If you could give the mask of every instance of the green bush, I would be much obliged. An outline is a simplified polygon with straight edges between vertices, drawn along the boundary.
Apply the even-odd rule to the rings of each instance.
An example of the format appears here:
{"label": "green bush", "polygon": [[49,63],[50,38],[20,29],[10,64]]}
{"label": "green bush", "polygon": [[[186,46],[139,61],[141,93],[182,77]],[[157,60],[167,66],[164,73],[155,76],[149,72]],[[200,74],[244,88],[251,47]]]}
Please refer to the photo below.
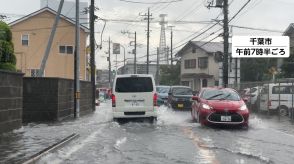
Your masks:
{"label": "green bush", "polygon": [[5,22],[1,21],[0,22],[0,40],[4,40],[10,42],[12,41],[12,35],[11,31],[9,27]]}
{"label": "green bush", "polygon": [[15,73],[16,69],[16,68],[14,64],[8,63],[0,63],[0,70],[14,71]]}
{"label": "green bush", "polygon": [[13,55],[14,50],[13,49],[13,45],[11,43],[6,41],[0,40],[0,62],[3,63],[7,62],[10,63],[16,64],[16,59],[14,53]]}

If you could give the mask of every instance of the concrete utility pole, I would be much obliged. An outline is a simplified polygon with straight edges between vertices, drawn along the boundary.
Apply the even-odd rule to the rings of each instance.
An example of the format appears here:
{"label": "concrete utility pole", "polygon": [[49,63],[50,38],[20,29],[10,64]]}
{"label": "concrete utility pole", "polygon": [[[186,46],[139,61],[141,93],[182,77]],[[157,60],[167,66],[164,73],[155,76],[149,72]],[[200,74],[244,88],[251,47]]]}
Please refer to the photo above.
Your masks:
{"label": "concrete utility pole", "polygon": [[228,17],[228,0],[216,0],[215,2],[215,6],[212,6],[213,1],[209,2],[208,8],[212,7],[221,8],[223,9],[224,18],[223,21],[223,30],[224,28],[223,35],[224,44],[223,49],[223,73],[222,77],[223,83],[223,87],[228,87],[228,60],[229,38],[229,31],[228,22],[229,24]]}
{"label": "concrete utility pole", "polygon": [[130,34],[128,35],[133,34],[134,34],[134,41],[132,41],[130,42],[130,46],[132,46],[132,42],[134,42],[134,46],[133,44],[134,48],[134,51],[132,51],[132,54],[134,54],[134,74],[138,73],[137,72],[137,68],[136,70],[137,66],[136,53],[137,53],[136,49],[137,45],[136,32],[136,30],[134,33],[127,31],[121,31],[122,34]]}
{"label": "concrete utility pole", "polygon": [[91,74],[91,84],[93,89],[92,90],[92,109],[95,110],[95,101],[96,97],[95,91],[96,93],[95,76],[96,72],[95,59],[95,37],[94,33],[95,33],[94,25],[95,17],[94,13],[95,11],[94,0],[91,0],[90,10],[89,15],[90,13],[90,56]]}
{"label": "concrete utility pole", "polygon": [[[150,13],[150,8],[148,8],[148,12],[146,15],[146,13],[143,15],[139,15],[142,16],[147,17],[147,64],[146,73],[149,74],[149,43],[150,31],[149,26],[150,28],[150,20],[151,18],[149,17],[153,15],[151,14]],[[143,19],[146,20],[146,18]]]}
{"label": "concrete utility pole", "polygon": [[223,25],[224,32],[223,36],[224,42],[224,50],[223,67],[223,81],[224,87],[228,87],[228,56],[229,42],[228,44],[229,39],[229,35],[228,18],[228,0],[223,0],[223,12],[224,16]]}
{"label": "concrete utility pole", "polygon": [[125,47],[124,46],[120,44],[120,45],[124,50],[124,61],[123,59],[124,64],[122,72],[122,74],[125,74],[125,59],[126,61],[125,56]]}
{"label": "concrete utility pole", "polygon": [[108,44],[109,42],[108,52],[109,58],[108,56],[109,68],[109,88],[113,87],[112,86],[112,83],[111,76],[112,78],[111,73],[111,60],[110,55],[111,57],[110,53],[111,53],[110,49],[110,45],[111,41],[110,40],[110,35],[109,37]]}
{"label": "concrete utility pole", "polygon": [[74,89],[75,93],[74,106],[75,107],[74,117],[77,118],[79,117],[80,109],[80,76],[79,78],[80,72],[80,31],[79,14],[79,0],[76,0],[76,16],[75,37],[75,60],[74,66],[75,70],[74,81]]}
{"label": "concrete utility pole", "polygon": [[137,53],[136,49],[137,45],[136,36],[136,30],[135,32],[134,35],[135,33],[135,38],[134,43],[135,41],[134,46],[134,74],[138,73],[137,72],[137,68],[136,70],[137,66],[136,53]]}
{"label": "concrete utility pole", "polygon": [[157,55],[156,68],[156,85],[159,85],[160,84],[159,77],[159,48],[157,48]]}
{"label": "concrete utility pole", "polygon": [[171,28],[171,35],[170,33],[171,37],[170,40],[171,38],[170,45],[170,49],[171,63],[171,67],[173,67],[173,27],[176,27],[174,26],[167,26]]}
{"label": "concrete utility pole", "polygon": [[47,60],[48,59],[52,44],[54,38],[58,23],[60,19],[60,16],[61,12],[64,2],[64,0],[61,0],[59,6],[56,17],[55,16],[55,20],[50,34],[47,46],[45,52],[44,56],[41,63],[40,70],[38,74],[38,77],[42,77],[44,76],[44,72]]}

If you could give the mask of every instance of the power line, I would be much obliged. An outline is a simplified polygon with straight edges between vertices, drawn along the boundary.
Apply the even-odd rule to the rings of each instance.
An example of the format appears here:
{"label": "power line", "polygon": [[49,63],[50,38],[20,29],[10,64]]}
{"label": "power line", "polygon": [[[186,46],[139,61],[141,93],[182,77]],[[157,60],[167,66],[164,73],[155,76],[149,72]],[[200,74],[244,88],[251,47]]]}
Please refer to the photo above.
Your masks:
{"label": "power line", "polygon": [[138,1],[124,0],[119,0],[121,1],[129,3],[145,4],[156,4],[169,3],[178,2],[183,0],[174,0],[168,1],[154,2],[148,2]]}

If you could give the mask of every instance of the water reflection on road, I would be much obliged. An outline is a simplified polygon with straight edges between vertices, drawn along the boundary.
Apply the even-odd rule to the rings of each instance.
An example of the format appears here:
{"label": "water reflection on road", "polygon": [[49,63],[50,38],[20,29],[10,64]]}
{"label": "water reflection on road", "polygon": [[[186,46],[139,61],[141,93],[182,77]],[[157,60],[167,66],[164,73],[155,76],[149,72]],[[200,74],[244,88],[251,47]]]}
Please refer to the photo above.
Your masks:
{"label": "water reflection on road", "polygon": [[161,106],[158,110],[158,121],[152,125],[147,121],[127,121],[121,124],[112,121],[111,107],[109,102],[101,104],[93,115],[84,116],[76,120],[65,121],[61,123],[45,124],[29,124],[20,129],[13,132],[1,135],[0,146],[0,155],[1,159],[0,163],[9,163],[19,161],[35,153],[72,133],[79,133],[80,137],[57,151],[47,155],[38,163],[103,163],[107,164],[120,163],[241,163],[292,163],[294,150],[294,135],[293,126],[285,119],[279,120],[273,117],[268,117],[252,114],[250,120],[250,126],[248,130],[224,128],[203,127],[198,124],[191,121],[190,112],[174,111]]}

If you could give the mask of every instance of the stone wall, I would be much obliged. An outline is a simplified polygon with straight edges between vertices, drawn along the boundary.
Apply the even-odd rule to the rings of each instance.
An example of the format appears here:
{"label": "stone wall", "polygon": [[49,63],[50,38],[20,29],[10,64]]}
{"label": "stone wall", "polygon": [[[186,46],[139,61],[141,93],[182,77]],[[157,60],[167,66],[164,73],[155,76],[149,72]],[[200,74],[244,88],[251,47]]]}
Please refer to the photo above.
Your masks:
{"label": "stone wall", "polygon": [[22,96],[23,74],[19,73],[0,71],[0,133],[9,131],[13,129],[21,127],[22,123],[22,100],[23,102]]}

